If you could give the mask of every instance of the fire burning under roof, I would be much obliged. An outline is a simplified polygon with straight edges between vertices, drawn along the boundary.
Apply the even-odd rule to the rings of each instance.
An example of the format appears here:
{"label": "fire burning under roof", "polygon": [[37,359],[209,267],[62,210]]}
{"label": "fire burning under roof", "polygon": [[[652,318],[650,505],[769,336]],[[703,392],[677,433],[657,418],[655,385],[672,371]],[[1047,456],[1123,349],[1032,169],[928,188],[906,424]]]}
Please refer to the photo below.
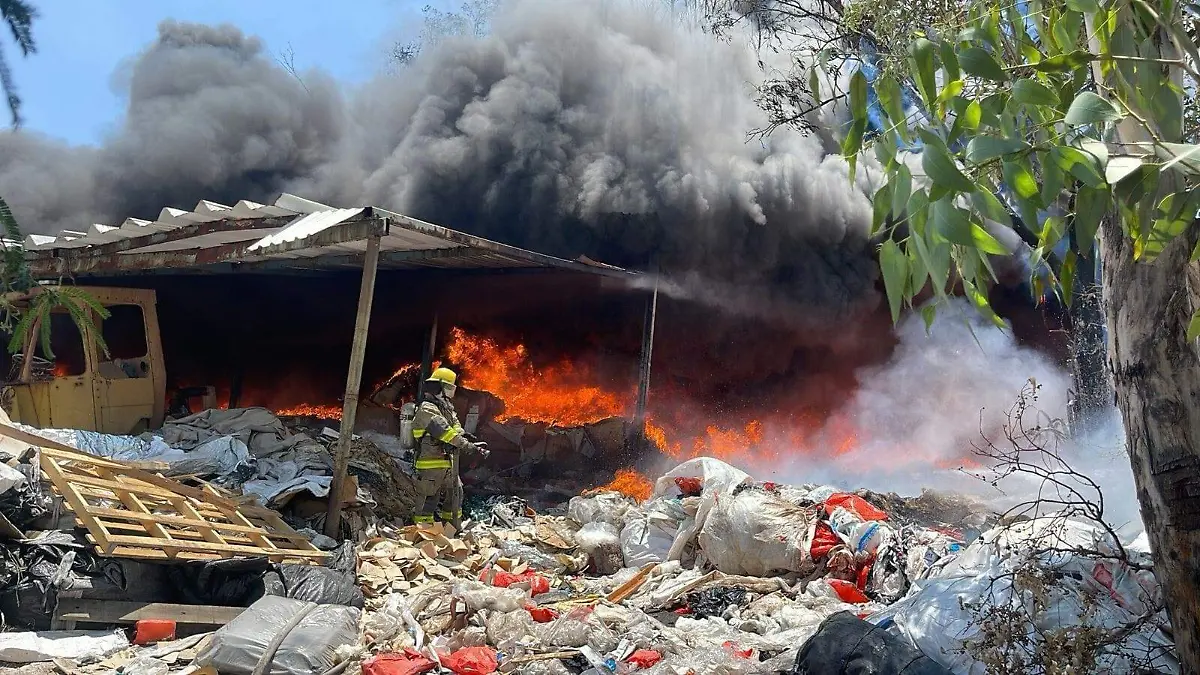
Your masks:
{"label": "fire burning under roof", "polygon": [[349,270],[359,268],[369,236],[381,234],[379,266],[383,269],[449,268],[462,269],[557,269],[609,276],[633,276],[633,272],[585,259],[571,261],[492,241],[374,207],[336,208],[284,193],[272,206],[242,200],[232,207],[201,200],[192,211],[164,207],[156,221],[128,218],[120,227],[93,225],[87,232],[61,231],[57,236],[29,235],[23,245],[35,278],[161,273],[279,272],[293,270]]}

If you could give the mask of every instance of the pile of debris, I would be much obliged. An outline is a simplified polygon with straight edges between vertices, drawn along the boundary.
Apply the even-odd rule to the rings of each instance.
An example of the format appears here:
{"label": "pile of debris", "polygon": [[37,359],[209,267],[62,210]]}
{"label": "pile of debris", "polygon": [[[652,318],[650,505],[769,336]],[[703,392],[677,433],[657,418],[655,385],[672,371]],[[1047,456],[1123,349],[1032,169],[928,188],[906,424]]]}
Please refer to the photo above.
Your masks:
{"label": "pile of debris", "polygon": [[[1055,516],[1006,525],[977,503],[927,494],[912,500],[830,487],[762,482],[712,457],[688,460],[660,477],[645,502],[612,491],[577,495],[554,508],[535,509],[518,497],[493,498],[470,509],[462,532],[444,524],[408,525],[381,507],[407,474],[381,441],[360,438],[358,511],[342,545],[314,534],[321,516],[303,502],[317,503],[328,454],[320,432],[298,434],[256,412],[210,411],[154,436],[183,455],[128,451],[121,462],[82,432],[73,439],[89,456],[14,430],[16,452],[0,456],[0,511],[12,521],[0,533],[0,601],[6,626],[35,630],[0,633],[0,662],[27,663],[19,672],[121,673],[127,675],[286,673],[290,675],[458,673],[596,674],[901,673],[973,675],[986,672],[1039,672],[1037,664],[1070,663],[1072,672],[1178,671],[1160,593],[1143,554],[1125,551],[1102,530]],[[205,446],[218,469],[211,484],[184,475],[180,467]],[[250,495],[285,510],[282,516],[250,500]],[[102,626],[100,631],[70,631],[78,622]]]}

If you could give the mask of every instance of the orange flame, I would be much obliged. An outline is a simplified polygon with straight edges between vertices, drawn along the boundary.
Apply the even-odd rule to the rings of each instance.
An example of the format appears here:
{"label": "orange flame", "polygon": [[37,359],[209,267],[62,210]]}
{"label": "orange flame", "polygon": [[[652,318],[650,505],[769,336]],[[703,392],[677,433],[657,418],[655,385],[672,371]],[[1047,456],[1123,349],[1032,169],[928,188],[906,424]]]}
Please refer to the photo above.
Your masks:
{"label": "orange flame", "polygon": [[577,364],[563,362],[540,368],[533,366],[523,343],[501,348],[494,340],[473,336],[458,328],[453,328],[447,350],[448,360],[462,368],[465,378],[459,383],[472,389],[486,391],[499,397],[505,403],[505,412],[497,417],[497,421],[516,418],[529,422],[539,422],[561,426],[578,426],[622,415],[626,407],[622,397],[595,384],[596,379],[589,369]]}
{"label": "orange flame", "polygon": [[284,417],[312,417],[321,419],[336,420],[341,420],[343,410],[341,406],[337,405],[330,405],[298,404],[298,405],[276,410],[274,412],[277,416]]}
{"label": "orange flame", "polygon": [[606,491],[615,491],[630,497],[642,503],[652,497],[654,485],[650,479],[630,468],[617,470],[613,480],[605,486],[589,491],[584,494],[593,494]]}

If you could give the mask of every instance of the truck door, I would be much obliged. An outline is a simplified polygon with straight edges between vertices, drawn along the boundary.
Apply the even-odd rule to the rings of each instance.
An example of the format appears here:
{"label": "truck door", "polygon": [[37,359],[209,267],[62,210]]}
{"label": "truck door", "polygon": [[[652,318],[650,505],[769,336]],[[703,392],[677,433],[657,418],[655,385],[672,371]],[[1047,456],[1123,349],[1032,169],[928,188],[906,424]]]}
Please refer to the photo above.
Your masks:
{"label": "truck door", "polygon": [[155,414],[155,377],[161,378],[163,374],[154,372],[155,359],[151,358],[146,319],[142,307],[136,304],[115,304],[106,306],[111,315],[101,323],[101,332],[109,351],[107,359],[99,348],[95,382],[97,407],[99,408],[99,432],[119,435],[137,434],[150,428]]}
{"label": "truck door", "polygon": [[41,390],[34,394],[35,399],[45,397],[45,407],[37,406],[48,411],[47,420],[38,420],[43,428],[95,429],[97,419],[93,388],[94,373],[81,333],[69,314],[64,311],[51,312],[50,320],[52,359],[44,352],[40,342],[36,348],[36,355],[54,362],[54,376],[52,380],[34,383],[31,388]]}

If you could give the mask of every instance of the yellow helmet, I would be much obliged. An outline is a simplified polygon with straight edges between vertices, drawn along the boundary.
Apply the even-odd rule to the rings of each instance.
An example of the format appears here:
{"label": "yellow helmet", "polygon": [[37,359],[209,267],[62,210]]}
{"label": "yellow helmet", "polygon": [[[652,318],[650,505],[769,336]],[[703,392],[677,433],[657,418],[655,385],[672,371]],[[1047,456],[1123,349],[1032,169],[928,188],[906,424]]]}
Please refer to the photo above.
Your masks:
{"label": "yellow helmet", "polygon": [[426,381],[429,382],[440,382],[452,386],[456,385],[457,376],[455,372],[448,368],[440,367],[434,370]]}

